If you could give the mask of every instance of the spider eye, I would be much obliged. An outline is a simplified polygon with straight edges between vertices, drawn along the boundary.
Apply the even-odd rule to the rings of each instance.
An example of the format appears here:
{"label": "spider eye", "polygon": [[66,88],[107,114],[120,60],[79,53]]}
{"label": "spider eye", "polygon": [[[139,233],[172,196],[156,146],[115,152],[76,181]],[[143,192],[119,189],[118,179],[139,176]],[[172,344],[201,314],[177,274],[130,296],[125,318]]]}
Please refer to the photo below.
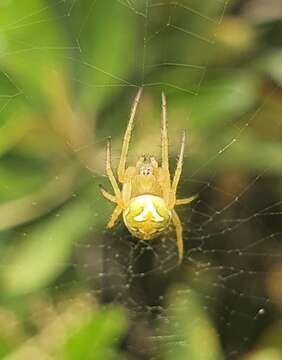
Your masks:
{"label": "spider eye", "polygon": [[153,172],[153,168],[151,166],[145,165],[146,166],[142,166],[140,169],[140,175],[147,176],[152,174]]}

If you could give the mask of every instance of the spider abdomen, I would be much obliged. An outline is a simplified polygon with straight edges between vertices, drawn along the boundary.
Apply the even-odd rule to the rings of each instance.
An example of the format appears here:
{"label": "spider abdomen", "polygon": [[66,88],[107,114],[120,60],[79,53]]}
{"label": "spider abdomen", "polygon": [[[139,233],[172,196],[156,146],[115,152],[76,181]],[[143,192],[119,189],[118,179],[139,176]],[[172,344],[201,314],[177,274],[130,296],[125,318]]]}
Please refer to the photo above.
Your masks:
{"label": "spider abdomen", "polygon": [[162,197],[150,194],[142,194],[131,199],[129,203],[127,208],[124,210],[123,215],[124,222],[129,231],[136,237],[144,240],[148,240],[153,238],[157,236],[167,228],[171,220],[171,212],[166,205]]}

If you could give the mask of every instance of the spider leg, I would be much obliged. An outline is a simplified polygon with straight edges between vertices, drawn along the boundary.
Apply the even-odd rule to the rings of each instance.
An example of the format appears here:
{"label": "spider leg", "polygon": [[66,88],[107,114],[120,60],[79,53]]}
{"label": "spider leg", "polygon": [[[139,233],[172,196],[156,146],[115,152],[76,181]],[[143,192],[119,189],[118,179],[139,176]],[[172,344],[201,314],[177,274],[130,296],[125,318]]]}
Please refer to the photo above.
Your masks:
{"label": "spider leg", "polygon": [[102,186],[103,185],[99,185],[100,190],[103,196],[108,200],[114,203],[118,202],[117,201],[115,196],[107,192]]}
{"label": "spider leg", "polygon": [[162,92],[162,118],[161,133],[161,137],[162,167],[164,178],[163,180],[165,189],[170,189],[170,180],[168,151],[169,143],[168,139],[167,122],[166,98],[164,92]]}
{"label": "spider leg", "polygon": [[106,226],[107,226],[108,229],[112,228],[115,224],[118,218],[122,211],[123,210],[121,206],[117,205],[112,213],[112,214]]}
{"label": "spider leg", "polygon": [[184,151],[186,136],[185,130],[183,130],[182,134],[180,150],[175,172],[174,177],[172,183],[170,195],[170,200],[169,207],[172,208],[173,208],[176,202],[176,194],[177,188],[181,174],[182,170],[184,154]]}
{"label": "spider leg", "polygon": [[175,210],[173,210],[172,213],[172,221],[176,231],[176,236],[178,252],[178,260],[180,264],[183,258],[183,248],[182,229],[182,225],[180,220]]}
{"label": "spider leg", "polygon": [[199,196],[197,195],[195,195],[188,198],[178,199],[176,199],[175,204],[176,206],[180,205],[184,205],[189,204],[193,201]]}
{"label": "spider leg", "polygon": [[142,86],[138,91],[135,98],[131,109],[130,116],[126,131],[124,136],[120,160],[117,171],[118,176],[118,180],[121,182],[125,182],[125,173],[126,161],[128,152],[129,144],[133,127],[133,122],[141,95],[143,88],[142,90]]}
{"label": "spider leg", "polygon": [[117,203],[121,204],[121,193],[114,175],[111,166],[111,140],[109,137],[107,142],[106,161],[106,173],[110,181],[114,191],[117,202]]}

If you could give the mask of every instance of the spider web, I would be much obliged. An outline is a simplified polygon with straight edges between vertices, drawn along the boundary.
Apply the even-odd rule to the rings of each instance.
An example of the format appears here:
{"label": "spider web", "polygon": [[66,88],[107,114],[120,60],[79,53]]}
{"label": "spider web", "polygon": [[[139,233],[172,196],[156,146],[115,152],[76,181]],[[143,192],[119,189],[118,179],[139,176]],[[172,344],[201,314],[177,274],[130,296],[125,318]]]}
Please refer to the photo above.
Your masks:
{"label": "spider web", "polygon": [[[263,331],[281,315],[281,260],[282,256],[281,237],[280,144],[267,145],[268,128],[281,133],[281,124],[277,118],[270,118],[267,128],[262,124],[279,90],[274,86],[265,86],[263,97],[253,90],[259,80],[240,63],[230,70],[227,59],[217,59],[225,53],[220,48],[226,39],[222,27],[229,15],[236,12],[236,5],[221,0],[195,1],[116,0],[107,5],[100,1],[59,1],[55,0],[20,6],[12,19],[6,22],[0,41],[1,76],[0,109],[1,121],[7,141],[1,140],[2,164],[1,219],[3,300],[1,306],[1,315],[12,330],[19,327],[20,319],[4,304],[12,300],[25,309],[29,303],[28,319],[38,330],[53,317],[54,304],[65,296],[63,304],[76,305],[79,299],[80,308],[91,308],[93,303],[122,305],[128,312],[130,327],[122,346],[132,358],[148,359],[169,358],[169,353],[181,349],[189,354],[194,344],[177,331],[179,320],[168,304],[169,293],[175,288],[174,296],[181,296],[182,302],[176,302],[179,314],[193,311],[195,293],[202,313],[192,318],[192,328],[197,328],[202,316],[208,316],[226,359],[239,358],[253,348]],[[171,170],[175,167],[180,127],[186,127],[189,139],[179,193],[182,197],[199,195],[191,206],[178,208],[184,231],[184,261],[178,266],[174,231],[170,228],[163,237],[149,242],[132,239],[121,220],[111,232],[104,229],[112,209],[98,193],[98,183],[108,184],[104,172],[106,138],[111,127],[117,135],[113,140],[113,162],[116,166],[131,103],[139,85],[145,87],[139,108],[128,163],[134,163],[139,155],[146,152],[158,155],[160,151],[159,131],[161,111],[160,94],[162,89],[167,93]],[[44,349],[35,334],[31,334],[10,356],[23,359],[32,346],[44,354],[54,349]],[[36,35],[12,36],[28,29],[32,31],[63,28],[59,37],[44,34],[38,39]],[[22,175],[23,187],[10,183],[10,174],[17,171]],[[23,131],[13,117],[17,106],[22,112]],[[51,264],[44,265],[45,248],[43,242],[49,244]],[[34,126],[33,113],[45,120]],[[119,34],[123,22],[128,22],[127,32]],[[60,77],[65,66],[67,81]],[[34,280],[33,273],[38,266],[39,276]],[[1,6],[7,10],[10,4],[5,2]],[[13,39],[5,43],[7,33]],[[29,169],[33,170],[32,180],[28,175]],[[48,181],[41,174],[46,172]]]}

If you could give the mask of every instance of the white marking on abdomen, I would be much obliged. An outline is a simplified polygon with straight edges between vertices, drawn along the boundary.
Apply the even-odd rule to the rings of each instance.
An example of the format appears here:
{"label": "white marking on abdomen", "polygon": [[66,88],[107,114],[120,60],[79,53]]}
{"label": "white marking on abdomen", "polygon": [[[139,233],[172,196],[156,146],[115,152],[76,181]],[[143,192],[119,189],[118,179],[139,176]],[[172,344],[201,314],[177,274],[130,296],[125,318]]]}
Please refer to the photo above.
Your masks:
{"label": "white marking on abdomen", "polygon": [[140,222],[146,220],[147,216],[148,213],[151,212],[153,217],[154,221],[159,222],[163,222],[164,220],[164,218],[159,215],[150,197],[145,195],[143,197],[142,195],[142,200],[140,202],[144,203],[144,208],[142,212],[134,218],[135,221]]}

